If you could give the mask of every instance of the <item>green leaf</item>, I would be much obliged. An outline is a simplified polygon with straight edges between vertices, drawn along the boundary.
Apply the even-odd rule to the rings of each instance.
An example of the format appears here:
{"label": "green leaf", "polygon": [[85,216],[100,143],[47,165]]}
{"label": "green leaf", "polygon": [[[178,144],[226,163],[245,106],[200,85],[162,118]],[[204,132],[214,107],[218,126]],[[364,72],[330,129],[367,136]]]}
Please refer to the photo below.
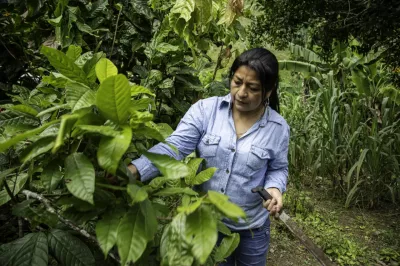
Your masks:
{"label": "green leaf", "polygon": [[190,239],[187,239],[186,228],[186,216],[182,213],[180,213],[175,216],[170,224],[165,228],[161,239],[160,246],[160,253],[162,261],[161,265],[192,265],[194,259],[191,251],[191,247],[189,244]]}
{"label": "green leaf", "polygon": [[170,52],[175,52],[179,50],[179,46],[175,46],[168,43],[163,43],[165,42],[161,43],[156,46],[156,50],[157,50],[162,53],[165,54],[169,53]]}
{"label": "green leaf", "polygon": [[198,209],[201,205],[203,201],[203,198],[201,198],[199,199],[193,203],[189,205],[185,206],[181,206],[176,209],[180,212],[184,212],[187,216],[188,215],[192,213]]}
{"label": "green leaf", "polygon": [[111,211],[113,212],[108,212],[103,216],[101,220],[97,222],[96,227],[96,233],[97,239],[104,254],[106,256],[111,249],[117,242],[117,236],[119,223],[121,218],[123,214],[119,211]]}
{"label": "green leaf", "polygon": [[32,107],[28,105],[20,104],[22,105],[14,105],[8,108],[9,109],[18,111],[24,113],[34,116],[36,116],[38,113],[38,111]]}
{"label": "green leaf", "polygon": [[38,224],[43,223],[51,227],[55,227],[58,223],[58,219],[57,215],[53,213],[49,213],[45,208],[40,205],[36,206],[30,206],[30,205],[37,200],[34,199],[29,199],[31,200],[26,200],[14,206],[13,209],[12,214],[16,216],[27,218],[30,220],[32,228],[33,227],[34,227],[36,222]]}
{"label": "green leaf", "polygon": [[198,193],[188,187],[183,188],[179,187],[168,187],[170,188],[165,188],[161,190],[154,194],[156,196],[170,196],[180,194],[184,194],[188,195],[197,196],[198,194]]}
{"label": "green leaf", "polygon": [[195,177],[199,169],[200,165],[204,159],[202,158],[192,158],[187,164],[187,165],[189,168],[189,174],[185,177],[185,181],[188,185],[192,184],[193,181],[192,181]]}
{"label": "green leaf", "polygon": [[138,260],[145,250],[147,243],[150,239],[145,230],[146,228],[146,218],[143,214],[139,205],[133,205],[121,220],[118,229],[117,240],[117,244],[119,253],[121,260],[121,265],[128,265],[129,262],[134,262]]}
{"label": "green leaf", "polygon": [[240,235],[237,233],[233,233],[232,235],[226,236],[223,239],[221,243],[217,248],[214,257],[216,261],[217,262],[221,262],[226,258],[232,254],[234,250],[238,247],[240,240]]}
{"label": "green leaf", "polygon": [[4,189],[3,188],[3,186],[7,176],[17,169],[17,167],[9,169],[8,169],[4,171],[0,172],[0,190]]}
{"label": "green leaf", "polygon": [[196,8],[196,24],[200,26],[201,27],[203,32],[205,32],[205,27],[212,19],[212,0],[195,0]]}
{"label": "green leaf", "polygon": [[89,107],[95,104],[96,99],[96,95],[94,91],[82,84],[78,83],[68,83],[65,88],[66,90],[66,100],[69,105],[72,109],[72,112],[84,108]]}
{"label": "green leaf", "polygon": [[82,52],[82,48],[78,46],[72,45],[71,44],[68,48],[66,55],[74,62],[78,59]]}
{"label": "green leaf", "polygon": [[102,126],[84,125],[77,125],[76,128],[86,133],[95,133],[110,137],[115,137],[119,136],[120,132],[120,131],[115,130],[113,127],[107,126]]}
{"label": "green leaf", "polygon": [[[11,178],[11,180],[6,181],[10,189],[14,192],[13,194],[14,196],[18,194],[21,191],[25,184],[28,178],[28,175],[25,173],[21,173],[16,177]],[[5,189],[4,189],[0,191],[0,206],[8,202],[11,198]]]}
{"label": "green leaf", "polygon": [[73,80],[82,83],[87,84],[88,82],[85,72],[74,63],[74,60],[72,60],[63,53],[55,49],[50,48],[42,45],[41,51],[47,58],[52,66],[57,69],[60,73]]}
{"label": "green leaf", "polygon": [[81,55],[75,60],[75,64],[79,66],[81,68],[83,68],[86,63],[87,62],[93,58],[93,56],[94,56],[92,51],[88,51],[90,52],[87,52]]}
{"label": "green leaf", "polygon": [[132,109],[129,109],[129,111],[131,115],[130,121],[130,125],[134,128],[139,124],[152,121],[154,116],[153,115],[152,113],[148,112],[142,112],[136,111]]}
{"label": "green leaf", "polygon": [[19,126],[23,125],[30,126],[38,126],[40,121],[29,114],[28,114],[13,110],[8,110],[0,113],[0,127],[11,126]]}
{"label": "green leaf", "polygon": [[105,80],[110,77],[115,76],[118,74],[118,70],[117,68],[109,59],[105,58],[101,58],[96,65],[95,69],[97,77],[101,83]]}
{"label": "green leaf", "polygon": [[93,165],[90,161],[84,154],[80,153],[74,153],[65,158],[65,180],[68,189],[75,197],[93,204],[93,195],[95,188],[95,173]]}
{"label": "green leaf", "polygon": [[131,89],[131,96],[135,96],[139,94],[147,94],[147,95],[155,97],[155,94],[151,92],[148,88],[138,85],[134,84],[130,89]]}
{"label": "green leaf", "polygon": [[60,26],[60,22],[61,22],[63,16],[61,15],[56,18],[52,19],[47,19],[48,22],[52,25],[56,27]]}
{"label": "green leaf", "polygon": [[138,185],[134,184],[128,184],[127,189],[127,191],[132,200],[131,204],[133,205],[134,204],[138,202],[141,202],[147,199],[148,198],[148,194],[145,188],[146,187],[139,187]]}
{"label": "green leaf", "polygon": [[95,266],[95,260],[88,246],[78,238],[64,231],[58,229],[54,229],[48,233],[49,248],[52,255],[55,258],[63,265],[86,266]]}
{"label": "green leaf", "polygon": [[279,66],[280,70],[287,70],[297,72],[315,74],[324,73],[328,71],[315,65],[306,62],[287,60],[279,60]]}
{"label": "green leaf", "polygon": [[145,152],[143,153],[149,160],[153,161],[152,162],[165,177],[172,179],[178,179],[187,175],[189,171],[188,167],[183,163],[172,158],[166,155],[157,154],[153,153]]}
{"label": "green leaf", "polygon": [[65,137],[70,133],[74,125],[77,121],[79,119],[80,115],[76,114],[68,114],[61,117],[61,121],[60,126],[56,140],[52,150],[52,153],[54,153],[63,145]]}
{"label": "green leaf", "polygon": [[13,137],[12,138],[0,143],[0,152],[2,152],[9,148],[10,147],[16,144],[22,140],[26,139],[40,133],[41,132],[50,126],[61,121],[57,120],[54,120],[38,128],[26,131],[25,133],[20,134]]}
{"label": "green leaf", "polygon": [[183,18],[187,23],[189,21],[191,17],[191,13],[194,11],[195,7],[195,0],[177,0],[175,3],[175,4],[170,11],[171,14],[179,14],[179,18]]}
{"label": "green leaf", "polygon": [[108,6],[108,1],[106,0],[99,0],[97,1],[92,3],[91,9],[90,12],[90,16],[91,18],[95,18],[100,15],[101,15],[102,11],[106,10],[107,4]]}
{"label": "green leaf", "polygon": [[306,48],[296,44],[291,43],[289,44],[290,52],[296,56],[304,58],[307,62],[324,63],[326,63],[314,52]]}
{"label": "green leaf", "polygon": [[55,141],[55,137],[53,136],[49,136],[41,138],[29,146],[24,150],[20,156],[20,158],[21,162],[25,163],[31,160],[37,156],[47,152],[51,150],[54,145]]}
{"label": "green leaf", "polygon": [[67,83],[73,81],[61,74],[57,73],[52,73],[48,76],[43,76],[42,81],[42,83],[45,83],[53,86],[57,88],[65,88],[65,86]]}
{"label": "green leaf", "polygon": [[354,68],[351,72],[351,76],[352,80],[356,86],[357,89],[359,93],[369,95],[371,95],[370,87],[370,83],[368,79],[368,78],[363,71],[359,70],[356,68]]}
{"label": "green leaf", "polygon": [[54,160],[49,163],[44,169],[41,175],[41,181],[47,192],[50,193],[55,189],[56,189],[61,180],[62,180],[63,174],[60,170],[60,167],[57,160]]}
{"label": "green leaf", "polygon": [[94,83],[96,80],[96,74],[95,69],[97,64],[101,58],[105,57],[105,54],[102,52],[97,52],[99,53],[95,53],[92,58],[85,63],[82,69],[83,69],[86,74],[89,81],[90,82]]}
{"label": "green leaf", "polygon": [[97,93],[96,100],[96,104],[99,109],[100,113],[107,119],[109,119],[115,123],[124,124],[126,123],[129,115],[130,97],[130,88],[128,80],[125,76],[120,74],[121,75],[112,76],[108,78],[102,82]]}
{"label": "green leaf", "polygon": [[31,233],[23,237],[18,239],[11,243],[7,244],[8,246],[6,252],[0,254],[0,265],[5,266],[48,266],[48,246],[47,239],[46,235],[42,232],[37,233]]}
{"label": "green leaf", "polygon": [[192,245],[192,250],[193,254],[198,260],[200,264],[204,264],[214,247],[217,241],[218,236],[217,225],[217,221],[216,217],[212,214],[211,210],[206,206],[202,206],[193,213],[188,216],[186,222],[186,233],[189,239],[193,237]]}
{"label": "green leaf", "polygon": [[140,202],[140,208],[142,213],[145,218],[146,223],[145,224],[144,232],[146,233],[147,239],[149,241],[153,240],[158,228],[158,225],[156,216],[156,212],[153,206],[151,201],[149,199],[145,199],[145,200]]}
{"label": "green leaf", "polygon": [[201,172],[195,177],[190,181],[192,181],[191,185],[199,185],[209,180],[213,176],[217,169],[218,168],[212,167]]}
{"label": "green leaf", "polygon": [[129,147],[132,140],[132,129],[128,126],[123,126],[121,132],[115,137],[102,137],[99,146],[97,153],[97,157],[99,165],[104,169],[113,174],[115,174],[118,167],[120,161],[122,157]]}
{"label": "green leaf", "polygon": [[150,109],[154,109],[155,107],[154,100],[150,98],[142,98],[140,99],[131,101],[131,105],[130,109],[137,111],[148,110],[150,106]]}
{"label": "green leaf", "polygon": [[244,211],[238,206],[228,201],[229,200],[228,196],[225,195],[214,191],[209,190],[208,193],[208,198],[210,201],[212,203],[223,213],[228,217],[234,219],[247,217]]}

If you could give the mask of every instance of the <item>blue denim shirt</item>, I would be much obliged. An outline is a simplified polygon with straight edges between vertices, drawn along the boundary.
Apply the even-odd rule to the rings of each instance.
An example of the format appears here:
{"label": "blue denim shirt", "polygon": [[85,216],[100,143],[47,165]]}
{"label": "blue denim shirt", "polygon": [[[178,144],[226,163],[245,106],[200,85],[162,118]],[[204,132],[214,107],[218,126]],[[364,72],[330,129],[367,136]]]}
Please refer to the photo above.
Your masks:
{"label": "blue denim shirt", "polygon": [[[243,135],[237,140],[232,114],[231,103],[231,94],[224,97],[212,97],[199,101],[191,107],[182,119],[173,134],[167,138],[167,142],[177,147],[180,154],[175,153],[169,146],[161,142],[148,151],[155,153],[165,154],[180,160],[196,150],[199,157],[204,158],[208,167],[214,167],[219,168],[210,180],[199,186],[202,191],[214,190],[228,195],[231,201],[243,208],[247,215],[247,220],[240,220],[236,222],[229,220],[224,220],[225,224],[233,230],[241,230],[262,227],[267,220],[269,213],[262,205],[262,200],[257,193],[252,193],[251,188],[258,186],[269,188],[273,187],[277,188],[283,193],[286,187],[288,172],[288,159],[289,127],[283,117],[269,107],[258,121]],[[132,162],[137,168],[143,181],[147,181],[160,174],[158,170],[144,155],[143,156]]]}

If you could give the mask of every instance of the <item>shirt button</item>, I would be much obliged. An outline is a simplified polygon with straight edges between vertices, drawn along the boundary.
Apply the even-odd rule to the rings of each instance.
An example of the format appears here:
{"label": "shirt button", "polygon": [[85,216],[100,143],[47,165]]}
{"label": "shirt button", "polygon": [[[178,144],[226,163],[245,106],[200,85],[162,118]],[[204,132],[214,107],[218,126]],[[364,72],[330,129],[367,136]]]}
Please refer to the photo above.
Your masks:
{"label": "shirt button", "polygon": [[235,152],[235,149],[233,148],[232,147],[231,152]]}
{"label": "shirt button", "polygon": [[226,173],[229,174],[229,169],[226,169]]}
{"label": "shirt button", "polygon": [[221,192],[224,193],[224,188],[221,188]]}

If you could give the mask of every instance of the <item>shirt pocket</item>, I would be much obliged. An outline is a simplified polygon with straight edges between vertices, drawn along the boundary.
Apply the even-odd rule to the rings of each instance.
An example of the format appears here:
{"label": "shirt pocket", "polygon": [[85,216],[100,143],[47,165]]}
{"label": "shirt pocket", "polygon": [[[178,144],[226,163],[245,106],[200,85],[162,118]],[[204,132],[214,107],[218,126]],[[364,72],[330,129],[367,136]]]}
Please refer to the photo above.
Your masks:
{"label": "shirt pocket", "polygon": [[222,137],[210,134],[206,134],[202,139],[199,148],[200,155],[203,157],[212,157],[216,156],[219,143]]}
{"label": "shirt pocket", "polygon": [[252,145],[247,159],[247,166],[254,171],[256,171],[267,165],[267,163],[270,158],[270,156],[268,150]]}

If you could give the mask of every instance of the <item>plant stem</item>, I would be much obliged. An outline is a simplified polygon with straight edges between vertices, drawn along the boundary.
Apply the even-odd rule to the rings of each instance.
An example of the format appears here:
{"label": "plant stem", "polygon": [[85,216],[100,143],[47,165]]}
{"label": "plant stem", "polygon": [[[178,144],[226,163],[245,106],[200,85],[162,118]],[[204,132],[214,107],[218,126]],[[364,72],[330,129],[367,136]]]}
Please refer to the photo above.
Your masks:
{"label": "plant stem", "polygon": [[7,183],[8,182],[4,182],[4,186],[8,195],[9,195],[12,201],[16,204],[18,203],[17,199],[16,198],[12,192],[11,191]]}
{"label": "plant stem", "polygon": [[[73,230],[80,233],[80,234],[88,239],[94,244],[95,244],[99,247],[101,246],[100,245],[97,240],[96,237],[87,232],[86,230],[76,225],[71,221],[65,218],[60,214],[58,212],[52,205],[52,203],[41,195],[31,191],[27,190],[22,190],[21,193],[25,195],[29,200],[29,198],[33,198],[43,203],[46,208],[46,209],[49,213],[56,214],[60,222],[61,222],[66,225]],[[109,252],[109,256],[118,263],[120,263],[120,261],[114,254],[110,253]]]}
{"label": "plant stem", "polygon": [[113,52],[115,42],[118,29],[118,25],[120,17],[122,10],[122,6],[119,11],[116,23],[114,35],[112,45],[110,54],[109,58],[111,59]]}

